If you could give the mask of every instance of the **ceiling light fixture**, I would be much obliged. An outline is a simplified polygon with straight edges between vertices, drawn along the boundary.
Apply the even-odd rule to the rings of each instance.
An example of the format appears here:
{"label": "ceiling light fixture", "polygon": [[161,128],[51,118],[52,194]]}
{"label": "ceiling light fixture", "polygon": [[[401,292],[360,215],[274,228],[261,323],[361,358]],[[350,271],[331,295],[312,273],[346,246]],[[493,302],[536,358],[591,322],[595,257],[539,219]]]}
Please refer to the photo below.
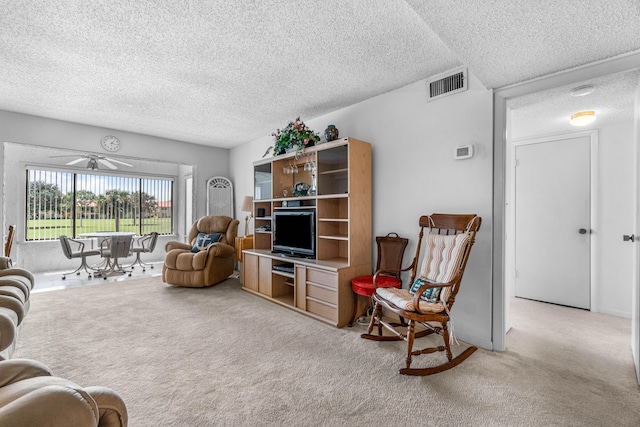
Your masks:
{"label": "ceiling light fixture", "polygon": [[90,158],[87,165],[87,169],[94,170],[98,170],[98,166],[97,159],[91,158]]}
{"label": "ceiling light fixture", "polygon": [[573,114],[570,119],[570,124],[574,126],[583,126],[588,125],[592,123],[596,120],[595,111],[583,111]]}
{"label": "ceiling light fixture", "polygon": [[580,97],[588,95],[594,92],[596,88],[596,86],[591,84],[587,85],[583,85],[578,87],[576,87],[570,90],[570,95],[576,97]]}

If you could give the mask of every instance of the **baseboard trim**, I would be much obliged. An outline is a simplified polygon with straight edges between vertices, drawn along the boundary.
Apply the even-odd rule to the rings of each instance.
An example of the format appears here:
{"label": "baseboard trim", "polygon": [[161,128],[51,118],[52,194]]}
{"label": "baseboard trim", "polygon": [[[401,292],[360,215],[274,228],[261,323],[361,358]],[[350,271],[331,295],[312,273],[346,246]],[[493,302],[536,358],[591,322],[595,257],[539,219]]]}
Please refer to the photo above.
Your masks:
{"label": "baseboard trim", "polygon": [[478,339],[477,337],[472,336],[462,333],[456,333],[455,335],[457,339],[473,345],[477,346],[486,350],[493,351],[493,344],[491,340]]}

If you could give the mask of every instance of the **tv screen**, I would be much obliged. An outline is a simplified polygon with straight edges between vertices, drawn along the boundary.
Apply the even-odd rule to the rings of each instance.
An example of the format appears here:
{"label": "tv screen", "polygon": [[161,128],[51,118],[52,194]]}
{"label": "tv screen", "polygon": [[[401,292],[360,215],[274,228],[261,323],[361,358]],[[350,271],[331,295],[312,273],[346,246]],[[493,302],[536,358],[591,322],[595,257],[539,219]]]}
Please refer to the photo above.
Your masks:
{"label": "tv screen", "polygon": [[315,258],[315,211],[280,211],[273,214],[273,252],[293,256]]}

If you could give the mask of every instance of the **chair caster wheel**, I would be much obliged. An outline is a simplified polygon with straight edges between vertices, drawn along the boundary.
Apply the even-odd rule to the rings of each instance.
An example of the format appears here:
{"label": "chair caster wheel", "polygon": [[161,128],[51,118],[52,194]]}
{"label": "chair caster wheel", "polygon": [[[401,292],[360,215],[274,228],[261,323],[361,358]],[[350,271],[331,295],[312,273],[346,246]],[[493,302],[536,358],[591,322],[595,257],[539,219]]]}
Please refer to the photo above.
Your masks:
{"label": "chair caster wheel", "polygon": [[64,276],[63,275],[62,280],[66,280],[66,276]]}
{"label": "chair caster wheel", "polygon": [[103,280],[107,280],[107,279],[106,275],[103,279]]}
{"label": "chair caster wheel", "polygon": [[155,267],[153,265],[149,267],[152,269]]}
{"label": "chair caster wheel", "polygon": [[131,277],[133,275],[130,273],[129,272],[128,277]]}
{"label": "chair caster wheel", "polygon": [[146,272],[146,269],[143,269],[142,271],[143,273]]}
{"label": "chair caster wheel", "polygon": [[79,276],[80,274],[80,272],[78,272],[75,274]]}
{"label": "chair caster wheel", "polygon": [[93,277],[90,275],[88,275],[88,279],[91,279]]}

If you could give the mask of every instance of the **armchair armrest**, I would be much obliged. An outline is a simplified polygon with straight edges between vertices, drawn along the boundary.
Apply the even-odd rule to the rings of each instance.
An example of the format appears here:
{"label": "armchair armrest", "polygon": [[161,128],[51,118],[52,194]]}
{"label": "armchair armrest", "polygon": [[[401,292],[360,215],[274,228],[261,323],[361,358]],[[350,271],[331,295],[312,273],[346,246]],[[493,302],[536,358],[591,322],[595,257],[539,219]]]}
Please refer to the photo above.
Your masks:
{"label": "armchair armrest", "polygon": [[[18,333],[18,315],[11,309],[0,307],[0,352],[5,352],[6,349],[8,354],[0,356],[0,360],[6,357],[10,357],[13,351]],[[0,387],[6,379],[4,371],[0,368]]]}
{"label": "armchair armrest", "polygon": [[21,268],[7,268],[9,269],[0,270],[0,278],[12,275],[22,276],[26,278],[31,282],[31,285],[32,289],[35,282],[35,278],[33,274],[29,271]]}
{"label": "armchair armrest", "polygon": [[69,381],[56,377],[51,376],[35,381],[32,387],[19,390],[19,397],[0,409],[0,427],[27,426],[44,426],[57,427],[80,426],[97,426],[99,421],[99,413],[97,405],[90,395],[81,387]]}
{"label": "armchair armrest", "polygon": [[18,325],[20,325],[26,315],[25,305],[17,298],[10,296],[4,295],[0,295],[0,307],[6,308],[11,310],[15,312],[18,317]]}
{"label": "armchair armrest", "polygon": [[207,256],[223,257],[224,258],[231,256],[235,256],[235,248],[225,243],[218,242],[212,244],[207,247]]}
{"label": "armchair armrest", "polygon": [[99,414],[99,427],[124,427],[128,425],[128,415],[126,406],[120,395],[111,389],[100,386],[89,386],[83,388],[94,400],[98,406]]}
{"label": "armchair armrest", "polygon": [[177,241],[170,241],[166,243],[165,247],[165,251],[168,252],[174,249],[192,250],[192,245]]}
{"label": "armchair armrest", "polygon": [[25,359],[11,359],[0,362],[0,387],[3,387],[18,381],[31,378],[43,376],[52,376],[52,373],[48,367],[41,363],[33,360]]}

